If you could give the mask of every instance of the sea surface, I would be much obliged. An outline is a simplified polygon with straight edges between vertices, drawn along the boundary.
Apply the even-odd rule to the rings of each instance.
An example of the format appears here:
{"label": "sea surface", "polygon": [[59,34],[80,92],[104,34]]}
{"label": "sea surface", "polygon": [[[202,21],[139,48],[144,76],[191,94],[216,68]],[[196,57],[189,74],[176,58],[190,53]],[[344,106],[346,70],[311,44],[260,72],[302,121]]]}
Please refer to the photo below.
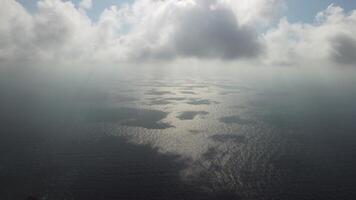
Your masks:
{"label": "sea surface", "polygon": [[32,196],[48,200],[192,200],[234,199],[249,200],[303,199],[324,200],[350,200],[356,198],[356,73],[339,70],[325,72],[286,68],[276,69],[263,68],[251,69],[189,67],[181,68],[148,67],[103,73],[90,72],[80,76],[59,72],[55,75],[38,75],[11,73],[1,80],[0,119],[0,200],[20,200]]}

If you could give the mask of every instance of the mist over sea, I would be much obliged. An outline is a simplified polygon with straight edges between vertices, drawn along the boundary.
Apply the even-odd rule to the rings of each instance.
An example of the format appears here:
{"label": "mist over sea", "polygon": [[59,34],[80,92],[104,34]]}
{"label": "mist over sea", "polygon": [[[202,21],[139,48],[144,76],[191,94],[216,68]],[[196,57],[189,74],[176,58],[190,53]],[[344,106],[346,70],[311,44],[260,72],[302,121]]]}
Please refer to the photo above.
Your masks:
{"label": "mist over sea", "polygon": [[101,68],[72,71],[66,69],[26,71],[22,69],[2,70],[0,82],[0,200],[26,199],[30,195],[49,200],[80,199],[86,200],[117,199],[129,200],[158,199],[249,199],[253,200],[270,199],[353,199],[356,195],[356,73],[347,69],[306,70],[284,67],[270,68],[266,67],[254,68],[215,67],[207,66],[180,66],[172,67],[156,66],[109,69]]}

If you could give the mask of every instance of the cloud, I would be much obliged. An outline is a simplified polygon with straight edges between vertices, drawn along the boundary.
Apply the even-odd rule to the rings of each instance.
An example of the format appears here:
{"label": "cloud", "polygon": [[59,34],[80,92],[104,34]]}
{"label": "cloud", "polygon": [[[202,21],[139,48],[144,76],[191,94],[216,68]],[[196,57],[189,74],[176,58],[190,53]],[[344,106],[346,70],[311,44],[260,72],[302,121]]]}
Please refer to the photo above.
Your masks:
{"label": "cloud", "polygon": [[113,6],[104,10],[97,22],[93,22],[86,14],[86,10],[90,9],[93,1],[87,0],[82,0],[77,8],[72,1],[50,0],[41,0],[37,2],[38,11],[32,15],[26,11],[21,4],[13,0],[4,0],[1,7],[0,32],[0,59],[3,65],[29,65],[55,63],[59,65],[86,63],[109,63],[155,60],[170,60],[190,58],[199,59],[209,59],[232,60],[250,58],[254,58],[261,54],[263,49],[256,28],[260,23],[261,19],[273,19],[272,5],[279,4],[280,0],[267,0],[241,1],[240,2],[225,0],[167,0],[163,1],[151,0],[137,0],[130,4],[123,4],[119,6]]}
{"label": "cloud", "polygon": [[86,10],[90,9],[92,6],[92,0],[82,0],[79,5],[80,8]]}
{"label": "cloud", "polygon": [[178,58],[221,59],[232,59],[256,57],[261,52],[261,48],[256,31],[252,24],[240,24],[238,17],[228,1],[208,0],[189,0],[185,1],[169,0],[163,1],[139,0],[131,5],[124,6],[120,8],[115,7],[105,10],[99,22],[110,28],[111,35],[124,32],[120,37],[120,49],[124,59],[143,60],[170,60]]}
{"label": "cloud", "polygon": [[[155,14],[153,21],[148,24],[154,23],[152,27],[148,27],[145,23],[142,27],[141,23],[138,28],[142,30],[142,34],[148,34],[142,38],[149,39],[145,44],[140,41],[140,45],[144,45],[143,51],[139,53],[138,58],[147,58],[170,59],[178,57],[208,58],[229,59],[233,59],[245,57],[254,57],[259,54],[261,47],[258,41],[257,35],[251,27],[240,25],[232,10],[224,4],[213,1],[201,1],[203,0],[190,3],[181,3],[178,1],[167,1],[165,8]],[[152,28],[155,36],[148,30]],[[136,51],[142,48],[134,49]]]}
{"label": "cloud", "polygon": [[232,0],[220,0],[228,5],[234,12],[240,23],[244,25],[249,24],[257,24],[265,26],[269,25],[273,22],[280,17],[280,15],[288,8],[284,0],[238,0],[240,1]]}
{"label": "cloud", "polygon": [[22,5],[14,0],[3,0],[0,10],[0,55],[1,67],[32,65],[56,65],[60,66],[69,65],[113,65],[124,62],[164,61],[169,62],[186,59],[231,61],[242,60],[252,65],[261,64],[270,66],[281,65],[285,66],[296,65],[300,66],[319,65],[355,65],[356,17],[356,11],[345,13],[342,8],[332,5],[317,15],[314,23],[291,23],[283,17],[275,28],[273,22],[280,17],[286,7],[283,0],[243,0],[239,1],[227,0],[138,0],[118,6],[112,6],[104,10],[97,21],[92,21],[87,15],[86,11],[92,7],[92,0],[82,0],[77,8],[72,1],[50,0],[40,0],[37,4],[38,10],[35,14],[27,12]]}
{"label": "cloud", "polygon": [[94,27],[91,26],[91,21],[84,13],[79,11],[72,2],[66,2],[51,0],[38,1],[38,13],[31,15],[20,4],[12,0],[4,0],[0,9],[1,14],[0,23],[0,43],[2,44],[0,48],[0,59],[2,64],[8,66],[31,65],[35,65],[43,63],[74,63],[79,60],[83,59],[87,59],[92,52],[89,52],[91,45],[90,41],[94,38]]}
{"label": "cloud", "polygon": [[353,38],[347,35],[336,35],[331,41],[333,50],[334,50],[332,55],[334,60],[337,62],[341,64],[350,65],[356,65],[356,39],[355,37]]}
{"label": "cloud", "polygon": [[351,65],[356,66],[355,58],[356,54],[356,11],[354,11],[347,13],[341,8],[332,4],[325,10],[316,15],[315,22],[311,24],[305,23],[289,23],[285,18],[281,20],[279,24],[276,28],[268,30],[263,36],[267,50],[263,62],[268,65],[293,65],[306,66],[315,65],[324,66],[347,65]]}
{"label": "cloud", "polygon": [[18,57],[26,57],[27,51],[26,52],[27,47],[31,45],[30,43],[31,39],[31,32],[33,21],[32,23],[32,18],[25,10],[21,5],[14,1],[4,0],[6,1],[2,1],[2,5],[0,8],[0,63],[3,63],[8,60],[14,60]]}

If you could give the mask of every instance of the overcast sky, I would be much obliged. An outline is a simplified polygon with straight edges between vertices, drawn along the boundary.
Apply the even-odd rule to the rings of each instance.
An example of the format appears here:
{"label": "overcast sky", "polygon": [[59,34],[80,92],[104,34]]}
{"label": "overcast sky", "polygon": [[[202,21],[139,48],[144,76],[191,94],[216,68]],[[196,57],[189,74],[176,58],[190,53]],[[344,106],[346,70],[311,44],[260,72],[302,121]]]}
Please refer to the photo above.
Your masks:
{"label": "overcast sky", "polygon": [[92,64],[99,65],[106,64],[115,65],[119,63],[139,63],[157,62],[167,64],[182,60],[231,62],[255,65],[278,66],[356,66],[356,1],[344,0],[203,0],[103,0],[99,1],[83,0],[68,1],[54,0],[3,0],[0,9],[0,60],[2,66],[39,65],[54,63],[61,65],[81,65]]}

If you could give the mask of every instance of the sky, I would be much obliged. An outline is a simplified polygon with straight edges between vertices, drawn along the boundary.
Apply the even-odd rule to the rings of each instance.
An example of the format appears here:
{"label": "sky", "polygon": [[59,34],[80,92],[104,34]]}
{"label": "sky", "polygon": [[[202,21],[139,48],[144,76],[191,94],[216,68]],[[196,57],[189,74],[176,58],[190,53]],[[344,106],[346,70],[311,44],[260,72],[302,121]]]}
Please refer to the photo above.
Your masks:
{"label": "sky", "polygon": [[313,21],[316,14],[322,10],[323,10],[329,6],[329,5],[334,4],[343,8],[347,12],[354,10],[356,7],[356,1],[352,0],[287,0],[286,2],[288,6],[288,9],[286,13],[287,18],[292,22],[311,22]]}
{"label": "sky", "polygon": [[71,65],[109,65],[128,64],[141,65],[149,63],[158,63],[164,65],[179,63],[180,61],[209,62],[213,61],[222,64],[269,66],[323,66],[352,67],[356,65],[356,2],[349,0],[242,0],[238,1],[232,0],[105,0],[100,1],[84,0],[67,1],[59,0],[4,0],[0,9],[0,60],[2,66],[23,66],[56,64],[60,66]]}
{"label": "sky", "polygon": [[[92,9],[90,9],[87,13],[90,18],[95,21],[99,18],[101,13],[107,8],[108,8],[113,5],[119,6],[125,3],[131,3],[135,0],[93,0],[92,3]],[[33,13],[36,12],[37,8],[37,4],[38,0],[18,0],[27,10]],[[73,0],[72,2],[77,5],[79,5],[81,1],[82,0]]]}
{"label": "sky", "polygon": [[[311,0],[313,1],[307,0],[285,0],[288,7],[288,12],[285,13],[288,19],[293,22],[312,22],[314,18],[315,14],[329,6],[330,4],[334,4],[340,6],[344,8],[346,12],[350,11],[356,8],[356,1],[350,0]],[[109,7],[115,5],[119,6],[125,3],[131,3],[136,0],[92,0],[92,9],[88,10],[88,14],[92,20],[97,21],[100,15],[104,9]],[[38,0],[18,0],[25,8],[31,12],[35,12],[37,10],[36,5]],[[76,5],[80,5],[80,0],[72,0]]]}

